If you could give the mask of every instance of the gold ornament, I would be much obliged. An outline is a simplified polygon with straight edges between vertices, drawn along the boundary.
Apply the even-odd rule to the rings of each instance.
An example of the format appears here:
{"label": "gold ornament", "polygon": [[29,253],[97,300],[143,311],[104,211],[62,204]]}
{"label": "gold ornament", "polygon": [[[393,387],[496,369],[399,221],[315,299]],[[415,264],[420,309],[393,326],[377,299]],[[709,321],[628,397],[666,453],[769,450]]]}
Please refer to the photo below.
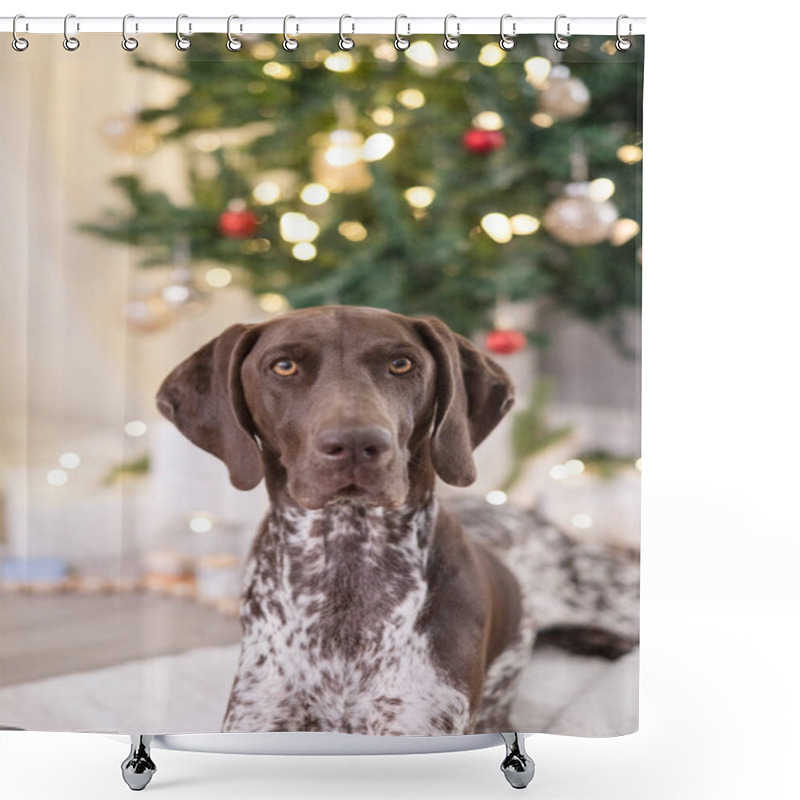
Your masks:
{"label": "gold ornament", "polygon": [[615,206],[607,200],[592,200],[592,184],[588,182],[573,182],[566,186],[562,196],[554,200],[546,210],[543,219],[543,224],[553,237],[569,245],[593,245],[607,239],[618,216],[618,212]]}
{"label": "gold ornament", "polygon": [[585,112],[589,105],[590,95],[587,87],[581,80],[571,75],[568,67],[561,65],[553,65],[538,97],[538,111],[554,120],[572,119],[579,116]]}

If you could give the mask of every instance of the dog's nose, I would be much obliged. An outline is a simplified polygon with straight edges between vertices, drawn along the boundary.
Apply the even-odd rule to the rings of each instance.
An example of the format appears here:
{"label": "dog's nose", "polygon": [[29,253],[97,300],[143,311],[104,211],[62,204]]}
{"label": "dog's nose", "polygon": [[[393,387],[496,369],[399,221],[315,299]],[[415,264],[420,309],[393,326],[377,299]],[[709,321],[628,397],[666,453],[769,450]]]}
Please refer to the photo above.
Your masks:
{"label": "dog's nose", "polygon": [[323,432],[317,437],[316,444],[317,451],[323,456],[324,460],[332,464],[343,465],[350,463],[377,462],[381,456],[389,451],[392,441],[391,434],[385,428],[374,426],[370,427],[328,430]]}

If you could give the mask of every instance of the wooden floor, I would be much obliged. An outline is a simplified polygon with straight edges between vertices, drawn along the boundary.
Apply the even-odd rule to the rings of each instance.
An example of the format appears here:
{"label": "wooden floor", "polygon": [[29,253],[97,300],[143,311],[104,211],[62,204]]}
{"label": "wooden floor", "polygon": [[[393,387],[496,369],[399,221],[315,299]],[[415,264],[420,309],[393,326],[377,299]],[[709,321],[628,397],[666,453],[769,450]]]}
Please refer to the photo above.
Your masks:
{"label": "wooden floor", "polygon": [[227,616],[196,602],[150,594],[128,593],[97,595],[64,594],[32,595],[3,593],[0,597],[0,685],[7,686],[69,673],[97,669],[137,659],[180,653],[199,647],[234,644],[239,641],[239,622],[235,616]]}

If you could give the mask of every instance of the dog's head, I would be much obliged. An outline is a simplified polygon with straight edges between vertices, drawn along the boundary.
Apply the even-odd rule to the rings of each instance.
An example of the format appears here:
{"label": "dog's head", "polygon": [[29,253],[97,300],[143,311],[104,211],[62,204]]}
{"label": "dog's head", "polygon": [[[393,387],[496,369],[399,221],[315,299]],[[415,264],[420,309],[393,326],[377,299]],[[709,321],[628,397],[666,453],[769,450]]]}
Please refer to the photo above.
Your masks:
{"label": "dog's head", "polygon": [[472,450],[491,432],[513,404],[513,385],[504,370],[435,317],[412,318],[373,308],[346,306],[328,306],[289,313],[264,323],[231,326],[176,367],[164,381],[157,395],[158,409],[195,444],[225,461],[234,487],[250,490],[265,476],[271,491],[285,489],[296,503],[312,510],[346,498],[392,508],[402,506],[417,483],[432,483],[434,470],[446,483],[465,487],[476,479]]}

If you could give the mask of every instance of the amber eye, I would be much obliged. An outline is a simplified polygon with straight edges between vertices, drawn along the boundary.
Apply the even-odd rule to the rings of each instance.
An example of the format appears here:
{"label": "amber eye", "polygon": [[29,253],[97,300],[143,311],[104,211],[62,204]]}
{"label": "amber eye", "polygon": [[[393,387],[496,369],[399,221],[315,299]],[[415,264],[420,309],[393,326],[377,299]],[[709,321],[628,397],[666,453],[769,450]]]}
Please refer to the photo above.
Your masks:
{"label": "amber eye", "polygon": [[293,375],[298,371],[298,365],[294,360],[287,358],[281,358],[272,364],[271,370],[279,376],[286,377]]}
{"label": "amber eye", "polygon": [[399,357],[392,359],[389,366],[389,370],[392,374],[399,375],[407,373],[412,369],[413,363],[409,358],[403,357]]}

